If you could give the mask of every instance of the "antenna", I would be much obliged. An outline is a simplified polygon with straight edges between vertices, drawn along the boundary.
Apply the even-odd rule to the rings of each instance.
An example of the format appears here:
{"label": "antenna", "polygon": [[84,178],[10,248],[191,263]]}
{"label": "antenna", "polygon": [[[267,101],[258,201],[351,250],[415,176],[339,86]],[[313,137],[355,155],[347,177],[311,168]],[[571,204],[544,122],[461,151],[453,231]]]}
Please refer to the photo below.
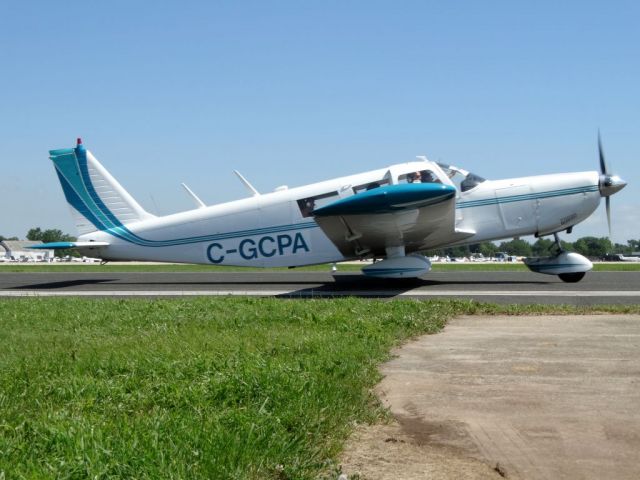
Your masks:
{"label": "antenna", "polygon": [[259,196],[260,194],[251,184],[241,173],[236,170],[232,171],[237,175],[240,180],[253,196]]}
{"label": "antenna", "polygon": [[182,186],[194,201],[198,209],[199,208],[203,208],[207,206],[202,201],[185,183],[181,183]]}
{"label": "antenna", "polygon": [[154,194],[149,193],[151,199],[154,206],[156,215],[160,215],[159,211],[158,206],[153,195]]}

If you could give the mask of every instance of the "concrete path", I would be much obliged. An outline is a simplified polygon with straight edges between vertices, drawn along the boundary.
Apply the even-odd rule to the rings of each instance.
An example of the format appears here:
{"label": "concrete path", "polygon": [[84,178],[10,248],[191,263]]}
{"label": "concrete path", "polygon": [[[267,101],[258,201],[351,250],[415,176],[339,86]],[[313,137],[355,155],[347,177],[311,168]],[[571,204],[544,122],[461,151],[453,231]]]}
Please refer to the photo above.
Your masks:
{"label": "concrete path", "polygon": [[[397,352],[399,356],[383,366],[384,379],[377,392],[397,419],[404,434],[411,438],[413,445],[438,446],[482,460],[508,478],[541,479],[640,479],[640,316],[602,316],[524,317],[470,317],[453,320],[441,334],[426,336],[406,345]],[[404,477],[396,470],[397,478]]]}

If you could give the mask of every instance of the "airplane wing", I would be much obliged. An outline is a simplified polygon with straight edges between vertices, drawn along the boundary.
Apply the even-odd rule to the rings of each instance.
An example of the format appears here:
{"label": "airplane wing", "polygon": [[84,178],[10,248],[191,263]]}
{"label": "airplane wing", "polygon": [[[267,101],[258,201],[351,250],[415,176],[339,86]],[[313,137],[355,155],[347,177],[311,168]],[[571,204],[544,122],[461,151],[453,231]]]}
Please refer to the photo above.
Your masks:
{"label": "airplane wing", "polygon": [[412,183],[382,186],[341,199],[312,211],[316,221],[325,233],[345,256],[384,255],[386,247],[404,246],[408,252],[429,248],[432,245],[459,241],[472,235],[476,232],[455,231],[455,186],[438,183]]}

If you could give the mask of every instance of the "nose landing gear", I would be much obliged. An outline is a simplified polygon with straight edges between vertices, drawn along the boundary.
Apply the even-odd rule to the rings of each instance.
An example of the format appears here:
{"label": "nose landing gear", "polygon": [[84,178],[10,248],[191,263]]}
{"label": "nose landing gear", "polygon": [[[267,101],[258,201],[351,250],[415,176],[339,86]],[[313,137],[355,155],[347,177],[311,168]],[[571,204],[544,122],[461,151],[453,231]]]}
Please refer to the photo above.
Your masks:
{"label": "nose landing gear", "polygon": [[558,234],[554,232],[555,244],[557,251],[556,255],[545,257],[533,257],[527,258],[524,262],[530,270],[539,273],[551,275],[557,275],[563,282],[572,283],[579,282],[585,275],[585,273],[593,268],[592,262],[585,257],[575,252],[568,252],[562,249],[559,239]]}

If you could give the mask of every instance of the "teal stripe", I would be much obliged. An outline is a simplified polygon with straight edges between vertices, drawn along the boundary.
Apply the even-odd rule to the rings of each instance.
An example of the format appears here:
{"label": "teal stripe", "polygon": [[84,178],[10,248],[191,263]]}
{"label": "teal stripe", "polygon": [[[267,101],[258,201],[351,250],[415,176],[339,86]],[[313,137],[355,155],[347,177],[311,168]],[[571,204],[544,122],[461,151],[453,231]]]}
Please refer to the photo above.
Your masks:
{"label": "teal stripe", "polygon": [[[298,224],[280,225],[258,229],[229,232],[225,233],[193,237],[188,237],[169,240],[149,240],[143,239],[145,243],[135,240],[124,239],[142,246],[157,247],[161,247],[183,245],[204,242],[229,239],[244,237],[279,233],[283,232],[304,230],[319,227],[315,222],[307,222]],[[106,230],[107,233],[113,234],[111,230]]]}
{"label": "teal stripe", "polygon": [[363,269],[363,273],[364,272],[369,275],[382,274],[396,273],[400,273],[420,271],[425,268],[413,268],[391,268],[387,269],[383,268],[371,269]]}
{"label": "teal stripe", "polygon": [[528,267],[536,269],[547,269],[563,267],[573,267],[578,266],[580,265],[572,264],[545,264],[541,265],[535,264],[524,264],[528,266]]}
{"label": "teal stripe", "polygon": [[63,187],[75,195],[68,195],[67,198],[75,209],[88,218],[96,228],[118,238],[137,245],[152,247],[166,247],[242,237],[302,230],[319,227],[314,221],[308,221],[304,223],[281,225],[217,234],[178,238],[167,240],[155,240],[143,238],[132,232],[118,221],[114,214],[109,211],[90,184],[91,182],[85,165],[83,170],[78,160],[86,161],[86,157],[79,158],[75,149],[61,149],[50,152],[58,173],[62,177]]}
{"label": "teal stripe", "polygon": [[117,226],[98,209],[90,195],[87,191],[81,176],[75,153],[73,151],[70,153],[65,153],[52,158],[58,172],[62,175],[73,190],[82,204],[80,205],[72,205],[79,211],[88,210],[99,223],[95,226],[103,230]]}
{"label": "teal stripe", "polygon": [[552,191],[536,193],[516,195],[505,197],[496,197],[468,201],[458,203],[457,208],[466,208],[493,205],[522,201],[556,197],[575,194],[598,191],[598,185],[589,185],[587,186],[577,187]]}

